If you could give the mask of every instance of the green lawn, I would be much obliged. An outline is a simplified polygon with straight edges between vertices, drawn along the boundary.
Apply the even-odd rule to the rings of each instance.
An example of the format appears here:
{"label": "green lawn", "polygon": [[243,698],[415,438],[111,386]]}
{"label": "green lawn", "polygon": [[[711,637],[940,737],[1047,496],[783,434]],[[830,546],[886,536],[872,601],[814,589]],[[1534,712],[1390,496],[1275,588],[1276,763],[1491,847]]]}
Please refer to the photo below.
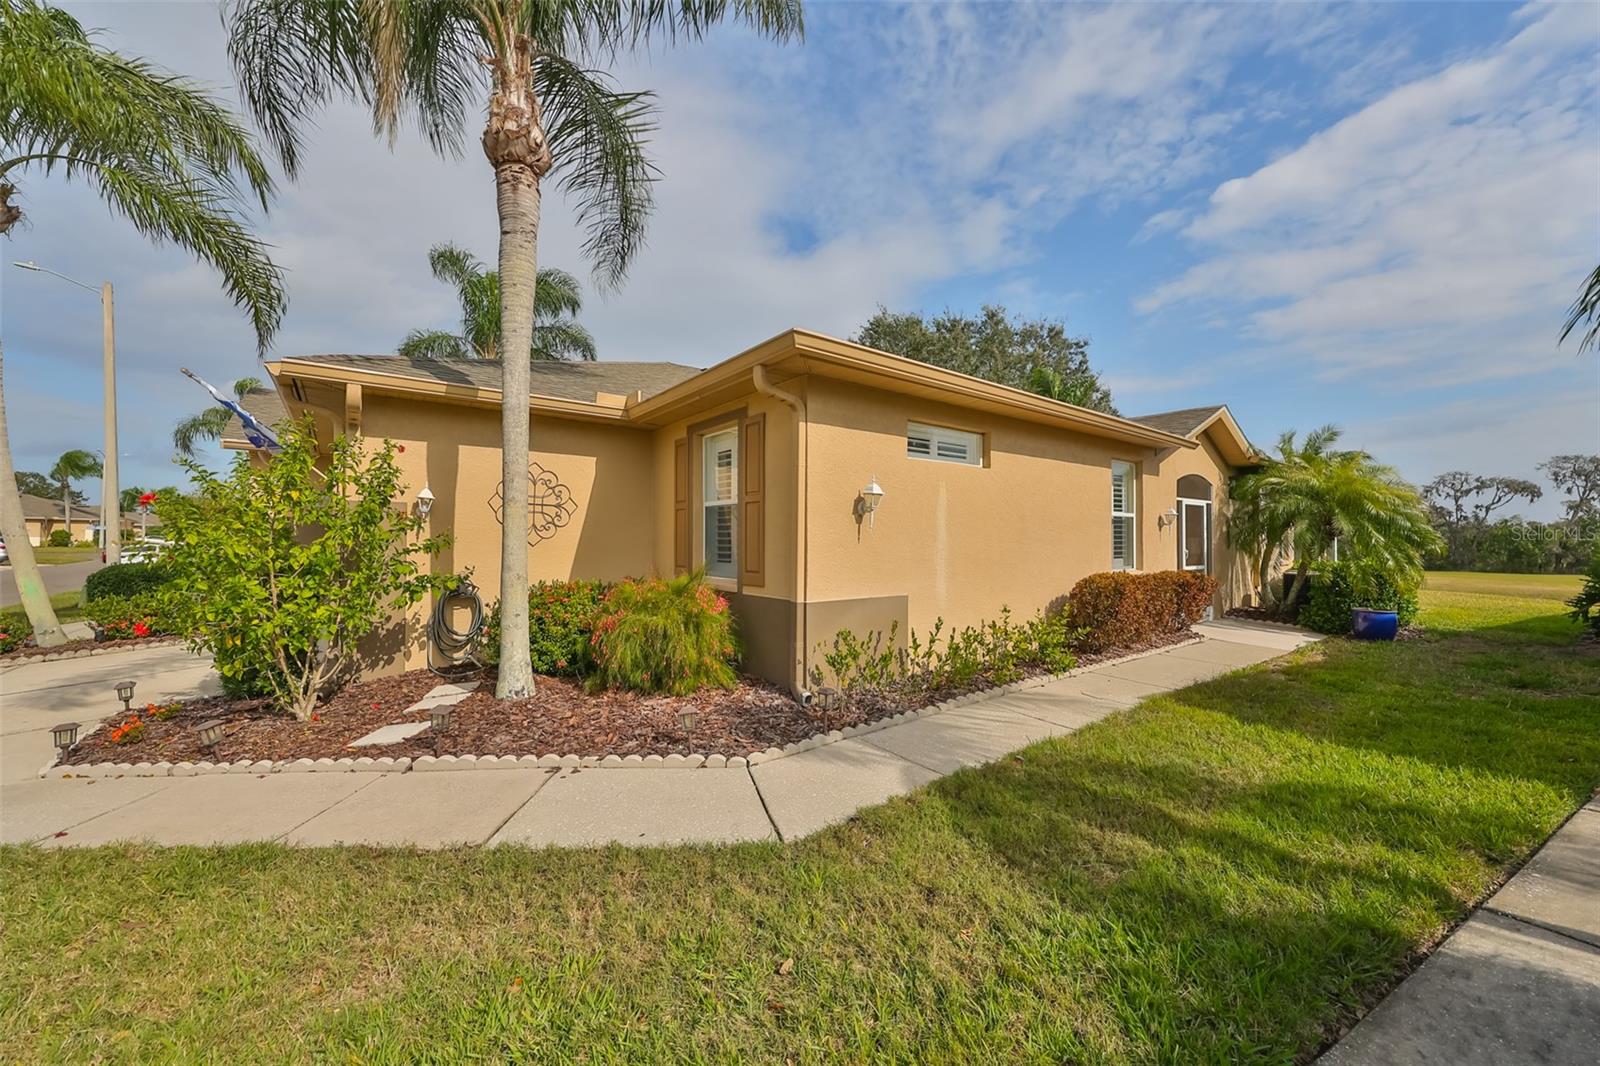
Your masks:
{"label": "green lawn", "polygon": [[1431,571],[1425,575],[1425,588],[1441,592],[1466,592],[1513,598],[1545,598],[1559,600],[1569,599],[1581,589],[1584,579],[1582,575],[1548,574],[1525,574]]}
{"label": "green lawn", "polygon": [[1425,638],[1381,646],[1335,641],[1143,705],[999,764],[961,773],[799,844],[629,851],[296,851],[270,846],[205,849],[3,850],[4,920],[0,930],[0,1046],[15,1060],[774,1062],[1286,1062],[1307,1059],[1535,848],[1600,783],[1600,663],[1549,599],[1424,592]]}
{"label": "green lawn", "polygon": [[50,565],[94,560],[99,558],[99,549],[95,547],[61,547],[35,546],[34,551],[35,561],[42,565]]}
{"label": "green lawn", "polygon": [[[80,620],[83,616],[81,601],[82,589],[53,594],[51,598],[51,602],[56,612],[58,621],[63,622]],[[21,604],[0,609],[0,615],[22,618],[27,617]]]}

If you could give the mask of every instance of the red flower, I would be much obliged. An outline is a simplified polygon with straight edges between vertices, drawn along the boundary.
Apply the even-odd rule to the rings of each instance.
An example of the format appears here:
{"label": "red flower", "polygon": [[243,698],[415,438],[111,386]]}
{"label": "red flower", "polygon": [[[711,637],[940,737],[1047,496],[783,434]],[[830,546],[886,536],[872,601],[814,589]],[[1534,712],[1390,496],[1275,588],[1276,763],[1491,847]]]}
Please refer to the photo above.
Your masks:
{"label": "red flower", "polygon": [[151,634],[151,627],[143,621],[139,621],[134,624],[133,629],[134,635],[138,637],[145,637]]}
{"label": "red flower", "polygon": [[138,499],[138,505],[147,507],[153,505],[156,499],[156,494],[153,492],[147,492],[140,495]]}

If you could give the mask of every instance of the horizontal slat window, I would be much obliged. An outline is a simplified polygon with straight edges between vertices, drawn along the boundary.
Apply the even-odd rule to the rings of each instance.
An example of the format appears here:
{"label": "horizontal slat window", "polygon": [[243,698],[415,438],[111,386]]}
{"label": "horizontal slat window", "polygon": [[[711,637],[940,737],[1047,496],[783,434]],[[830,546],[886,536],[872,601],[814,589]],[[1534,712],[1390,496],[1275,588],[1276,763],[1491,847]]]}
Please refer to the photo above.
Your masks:
{"label": "horizontal slat window", "polygon": [[983,462],[983,443],[981,434],[909,422],[907,432],[907,455],[911,457],[976,466],[981,466]]}

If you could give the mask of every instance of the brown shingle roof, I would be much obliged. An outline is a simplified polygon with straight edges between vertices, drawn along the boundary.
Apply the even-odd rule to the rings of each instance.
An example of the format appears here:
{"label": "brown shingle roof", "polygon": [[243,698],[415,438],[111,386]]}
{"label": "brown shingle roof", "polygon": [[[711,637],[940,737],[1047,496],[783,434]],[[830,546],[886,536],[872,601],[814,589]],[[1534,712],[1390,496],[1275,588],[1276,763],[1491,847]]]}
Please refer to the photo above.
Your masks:
{"label": "brown shingle roof", "polygon": [[[287,418],[287,410],[276,390],[272,388],[260,388],[249,391],[240,401],[242,407],[264,425],[270,427]],[[242,441],[246,439],[242,423],[237,416],[231,416],[222,434],[222,440]]]}
{"label": "brown shingle roof", "polygon": [[[19,493],[25,519],[43,519],[60,520],[63,516],[63,508],[61,499],[44,498],[25,493]],[[99,521],[99,509],[94,509],[78,504],[71,504],[72,521]]]}
{"label": "brown shingle roof", "polygon": [[1164,432],[1186,437],[1191,436],[1217,413],[1224,409],[1224,405],[1210,405],[1139,416],[1131,416],[1130,420]]}
{"label": "brown shingle roof", "polygon": [[[571,362],[532,360],[530,391],[533,395],[593,403],[597,393],[628,395],[641,390],[647,398],[702,372],[699,368],[666,362],[626,361]],[[501,383],[501,364],[494,360],[432,360],[393,355],[326,354],[290,357],[286,362],[339,366],[363,371],[499,390]]]}

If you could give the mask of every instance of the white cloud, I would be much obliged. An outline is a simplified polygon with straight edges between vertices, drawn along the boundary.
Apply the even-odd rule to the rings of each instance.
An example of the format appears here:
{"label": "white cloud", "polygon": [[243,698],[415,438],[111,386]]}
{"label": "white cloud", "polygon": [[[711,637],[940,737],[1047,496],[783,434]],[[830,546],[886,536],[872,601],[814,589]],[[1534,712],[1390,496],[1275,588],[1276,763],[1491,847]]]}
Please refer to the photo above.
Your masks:
{"label": "white cloud", "polygon": [[1599,24],[1585,5],[1559,5],[1523,12],[1523,28],[1502,45],[1396,88],[1254,173],[1222,183],[1183,233],[1203,251],[1203,259],[1178,277],[1151,288],[1135,305],[1147,313],[1187,299],[1243,309],[1246,330],[1309,357],[1328,377],[1378,365],[1397,371],[1390,383],[1419,385],[1470,381],[1547,369],[1573,357],[1554,348],[1556,330],[1578,280],[1594,263],[1600,215],[1600,138],[1595,115]]}

